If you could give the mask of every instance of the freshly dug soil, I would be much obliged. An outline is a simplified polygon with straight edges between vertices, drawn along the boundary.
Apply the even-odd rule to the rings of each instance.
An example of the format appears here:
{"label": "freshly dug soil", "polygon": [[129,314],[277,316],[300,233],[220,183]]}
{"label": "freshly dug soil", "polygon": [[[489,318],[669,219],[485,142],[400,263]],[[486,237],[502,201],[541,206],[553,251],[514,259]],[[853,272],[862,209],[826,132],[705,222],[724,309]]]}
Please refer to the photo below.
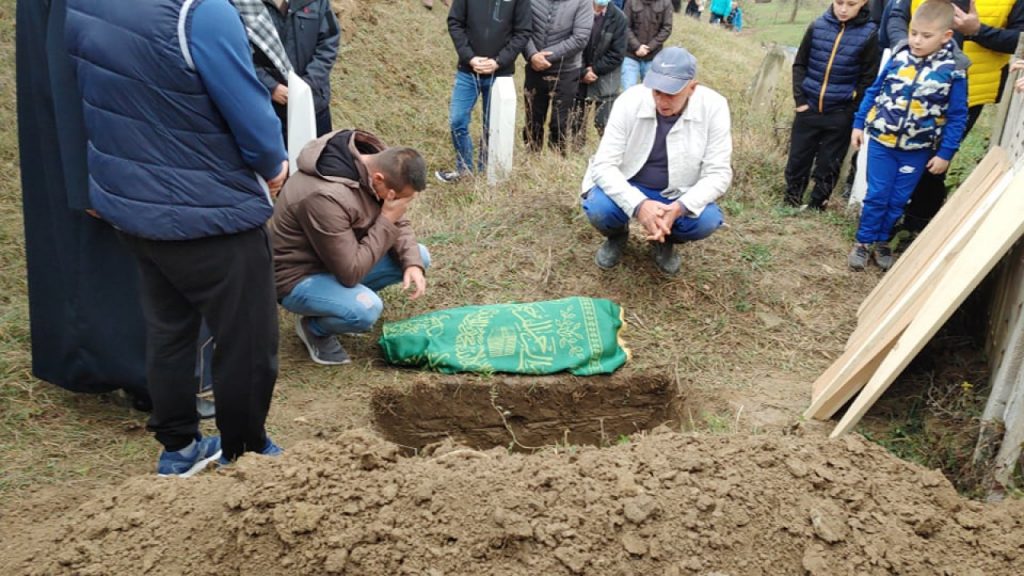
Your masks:
{"label": "freshly dug soil", "polygon": [[444,444],[428,447],[420,457],[402,457],[398,447],[365,430],[348,431],[331,442],[302,442],[277,459],[248,455],[232,467],[186,480],[137,477],[116,488],[103,490],[55,525],[44,539],[27,540],[16,558],[0,559],[0,573],[100,575],[344,574],[349,575],[627,575],[932,574],[993,576],[1019,574],[1024,554],[1024,501],[987,505],[962,499],[942,475],[893,458],[880,447],[853,435],[834,441],[808,435],[715,436],[680,434],[662,428],[626,444],[606,448],[580,447],[529,455],[496,448],[485,452]]}

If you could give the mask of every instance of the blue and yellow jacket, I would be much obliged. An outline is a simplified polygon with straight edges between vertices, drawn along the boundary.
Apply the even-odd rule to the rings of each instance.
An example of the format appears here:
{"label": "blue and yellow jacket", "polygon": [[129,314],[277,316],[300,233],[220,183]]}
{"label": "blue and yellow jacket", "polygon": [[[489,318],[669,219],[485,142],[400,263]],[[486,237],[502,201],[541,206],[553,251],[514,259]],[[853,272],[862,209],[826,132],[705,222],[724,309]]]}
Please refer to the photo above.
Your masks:
{"label": "blue and yellow jacket", "polygon": [[893,56],[877,79],[867,91],[854,120],[854,129],[865,129],[869,137],[887,147],[904,150],[938,149],[937,156],[949,161],[956,152],[963,136],[968,114],[966,69],[970,63],[951,40],[933,54],[921,58],[915,57],[904,43],[896,47]]}

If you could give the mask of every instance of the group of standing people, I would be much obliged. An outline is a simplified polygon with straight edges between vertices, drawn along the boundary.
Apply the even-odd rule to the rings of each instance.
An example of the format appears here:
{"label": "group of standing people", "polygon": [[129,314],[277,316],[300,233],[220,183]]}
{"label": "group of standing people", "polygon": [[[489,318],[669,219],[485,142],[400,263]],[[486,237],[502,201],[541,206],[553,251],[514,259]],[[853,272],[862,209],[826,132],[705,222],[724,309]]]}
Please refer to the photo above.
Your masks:
{"label": "group of standing people", "polygon": [[[564,153],[572,141],[578,150],[585,134],[584,119],[589,108],[595,109],[595,125],[602,140],[585,176],[582,190],[583,208],[593,226],[606,239],[595,255],[595,263],[604,270],[618,265],[628,243],[629,221],[634,218],[644,226],[656,266],[665,274],[677,274],[682,263],[674,245],[707,237],[722,225],[722,215],[715,202],[731,183],[731,140],[728,107],[723,97],[696,81],[697,61],[686,49],[665,46],[671,33],[674,8],[672,0],[627,0],[623,7],[607,0],[495,0],[487,2],[453,0],[447,25],[459,59],[450,106],[450,130],[456,154],[456,170],[436,172],[437,179],[450,183],[485,169],[491,87],[498,77],[513,75],[515,59],[521,54],[526,62],[524,89],[526,116],[524,136],[528,151],[541,147],[547,122],[547,145]],[[478,159],[469,132],[472,111],[479,97],[483,100],[483,132]]]}
{"label": "group of standing people", "polygon": [[[931,0],[834,0],[824,14],[809,25],[793,63],[794,119],[787,165],[785,203],[823,211],[832,196],[848,146],[867,154],[867,191],[854,244],[847,258],[852,270],[863,270],[870,261],[887,271],[894,263],[890,244],[898,221],[910,232],[919,232],[937,212],[947,196],[944,181],[947,167],[986,103],[997,102],[1008,74],[1008,64],[1024,25],[1023,1],[971,0],[967,3]],[[813,166],[813,185],[807,205],[803,203]],[[880,69],[882,50],[891,55]]]}

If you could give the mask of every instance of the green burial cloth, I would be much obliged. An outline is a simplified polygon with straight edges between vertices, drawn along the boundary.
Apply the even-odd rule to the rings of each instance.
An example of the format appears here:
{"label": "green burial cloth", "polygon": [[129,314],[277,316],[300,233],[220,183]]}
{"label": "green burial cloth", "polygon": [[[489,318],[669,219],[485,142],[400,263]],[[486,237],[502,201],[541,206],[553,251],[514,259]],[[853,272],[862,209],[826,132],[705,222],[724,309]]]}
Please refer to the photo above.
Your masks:
{"label": "green burial cloth", "polygon": [[405,366],[423,367],[446,373],[462,372],[544,374],[568,371],[576,375],[612,373],[625,363],[629,354],[620,341],[620,332],[624,327],[621,307],[610,300],[579,297],[572,297],[553,301],[473,306],[438,311],[384,325],[379,342],[389,363]]}

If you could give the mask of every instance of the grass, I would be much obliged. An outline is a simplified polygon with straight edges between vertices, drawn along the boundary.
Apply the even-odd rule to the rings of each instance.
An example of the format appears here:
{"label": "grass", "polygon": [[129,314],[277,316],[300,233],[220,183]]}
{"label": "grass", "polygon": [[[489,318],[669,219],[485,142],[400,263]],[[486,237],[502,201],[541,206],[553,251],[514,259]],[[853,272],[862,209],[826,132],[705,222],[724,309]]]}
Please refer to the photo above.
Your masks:
{"label": "grass", "polygon": [[[857,305],[877,279],[843,271],[849,220],[837,213],[793,217],[778,210],[791,114],[787,96],[768,107],[753,107],[744,96],[764,51],[750,38],[680,17],[669,43],[686,45],[700,60],[700,81],[728,97],[733,121],[735,181],[722,202],[730,227],[706,241],[683,247],[684,271],[675,278],[660,277],[640,240],[631,240],[622,266],[604,273],[591,262],[600,240],[579,209],[579,182],[598,140],[593,132],[582,154],[566,157],[547,151],[528,155],[517,142],[514,177],[493,188],[478,180],[429,188],[409,210],[418,235],[431,249],[433,260],[427,296],[412,302],[395,290],[385,290],[383,323],[442,308],[476,304],[551,299],[574,295],[609,297],[623,304],[633,358],[625,372],[678,374],[681,385],[717,394],[742,390],[756,405],[759,386],[771,390],[775,402],[777,382],[789,382],[791,402],[798,411],[813,380],[842,349]],[[15,506],[19,496],[48,486],[65,498],[151,470],[158,447],[144,428],[144,416],[119,405],[112,396],[74,395],[32,377],[16,131],[0,131],[0,165],[10,177],[0,181],[0,436],[0,500]],[[444,10],[426,11],[400,0],[341,0],[345,37],[333,78],[335,126],[367,128],[389,143],[413,146],[423,151],[431,170],[452,167],[455,157],[449,140],[447,107],[456,61],[446,30]],[[381,359],[375,336],[343,339],[355,361],[347,367],[327,368],[313,365],[291,331],[291,319],[282,312],[281,369],[268,427],[282,445],[369,425],[368,399],[375,389],[434,381],[438,376],[388,368]],[[14,127],[14,0],[0,0],[0,94],[0,123]],[[755,31],[787,28],[760,10],[789,4],[751,5],[750,29]],[[734,418],[707,413],[699,424],[714,431],[737,430]],[[768,331],[753,312],[769,312],[787,321]]]}
{"label": "grass", "polygon": [[762,43],[775,43],[794,48],[798,47],[809,23],[822,14],[830,3],[820,0],[801,0],[795,20],[790,22],[794,0],[776,0],[761,4],[751,2],[744,3],[744,32],[748,32]]}

